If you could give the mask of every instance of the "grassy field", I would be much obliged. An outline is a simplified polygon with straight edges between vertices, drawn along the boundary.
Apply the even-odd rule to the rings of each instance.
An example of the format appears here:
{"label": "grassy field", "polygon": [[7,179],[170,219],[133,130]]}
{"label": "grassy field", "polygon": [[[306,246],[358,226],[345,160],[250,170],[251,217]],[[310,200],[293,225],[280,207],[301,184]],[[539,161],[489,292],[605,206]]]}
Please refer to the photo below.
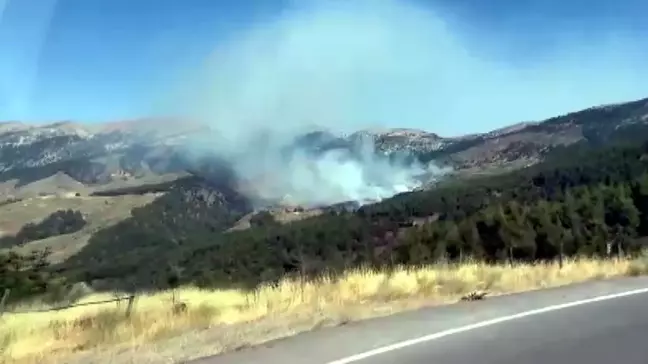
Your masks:
{"label": "grassy field", "polygon": [[[40,313],[5,314],[0,325],[0,343],[4,349],[1,360],[5,363],[168,363],[235,349],[313,329],[425,306],[455,302],[471,291],[486,290],[492,295],[543,288],[596,279],[643,274],[646,270],[645,259],[625,260],[602,260],[581,259],[566,261],[562,269],[555,264],[495,266],[476,263],[457,265],[439,265],[396,270],[392,272],[361,270],[350,271],[338,279],[323,278],[310,282],[287,280],[274,287],[262,287],[254,291],[201,290],[189,287],[176,290],[176,302],[184,302],[186,310],[175,310],[171,291],[137,297],[131,318],[125,318],[126,303],[79,307],[61,311]],[[110,295],[91,295],[81,300],[85,302],[111,298]]]}
{"label": "grassy field", "polygon": [[79,210],[89,223],[81,230],[74,233],[52,237],[27,243],[21,247],[15,247],[10,249],[22,253],[27,253],[33,250],[40,250],[51,247],[53,253],[49,260],[53,262],[59,262],[76,253],[86,245],[89,239],[95,231],[112,225],[131,216],[131,209],[151,203],[157,197],[151,193],[146,195],[132,195],[109,197],[93,197],[89,196],[75,197],[60,197],[54,196],[29,198],[21,201],[0,206],[0,233],[14,234],[24,225],[28,222],[38,223],[55,211],[63,209]]}

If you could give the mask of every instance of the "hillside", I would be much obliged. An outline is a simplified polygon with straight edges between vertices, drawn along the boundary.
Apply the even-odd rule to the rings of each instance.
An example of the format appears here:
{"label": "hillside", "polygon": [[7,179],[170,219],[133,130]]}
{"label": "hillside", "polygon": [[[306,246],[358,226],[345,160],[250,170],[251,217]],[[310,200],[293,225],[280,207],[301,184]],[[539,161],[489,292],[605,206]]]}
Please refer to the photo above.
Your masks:
{"label": "hillside", "polygon": [[[86,281],[96,289],[161,289],[176,281],[207,286],[247,286],[276,280],[287,275],[314,275],[367,265],[378,267],[472,258],[486,261],[547,260],[579,254],[626,254],[638,251],[648,231],[644,215],[648,212],[645,200],[645,142],[648,138],[648,100],[583,110],[537,123],[525,123],[486,134],[446,139],[430,133],[408,130],[368,131],[342,138],[326,133],[307,135],[295,143],[316,157],[332,149],[347,148],[352,156],[358,152],[354,139],[371,137],[377,153],[387,158],[405,151],[416,159],[452,165],[458,179],[449,175],[434,185],[361,206],[351,201],[324,207],[279,206],[272,200],[265,207],[250,199],[230,166],[208,158],[187,167],[179,156],[174,163],[151,157],[150,151],[164,149],[171,155],[180,156],[174,146],[151,137],[145,144],[122,142],[119,151],[108,152],[95,138],[124,137],[113,130],[90,135],[56,125],[51,133],[28,142],[11,133],[42,134],[14,125],[8,135],[20,142],[1,148],[5,181],[13,181],[15,190],[29,187],[32,195],[17,196],[25,200],[0,205],[4,235],[15,234],[21,222],[42,220],[59,209],[80,210],[89,223],[77,232],[35,241],[10,249],[24,253],[33,248],[49,248],[53,272],[71,282]],[[107,171],[122,171],[127,164],[148,171],[139,176],[105,178]],[[41,145],[59,146],[58,153],[46,154]],[[83,143],[93,144],[93,152],[71,153],[82,149]],[[8,158],[7,149],[21,158]],[[56,155],[48,160],[33,156]],[[104,164],[109,159],[122,164]],[[150,165],[170,167],[154,169]],[[71,186],[67,194],[62,186]]]}
{"label": "hillside", "polygon": [[[559,162],[545,162],[520,172],[485,178],[479,181],[404,194],[379,203],[365,206],[354,212],[330,212],[284,225],[275,223],[271,219],[248,230],[218,233],[241,213],[228,214],[232,219],[204,225],[196,220],[198,216],[181,215],[193,222],[191,230],[158,224],[167,215],[164,209],[145,207],[134,213],[134,217],[95,235],[81,252],[64,263],[62,267],[99,286],[118,288],[125,282],[146,289],[167,287],[167,281],[177,274],[182,282],[208,286],[251,285],[293,274],[317,275],[361,265],[381,266],[430,263],[440,259],[461,260],[470,258],[489,261],[548,260],[580,254],[630,254],[639,250],[647,231],[646,178],[646,148],[642,145],[634,147],[614,147],[583,151],[577,145],[565,151],[574,156],[567,161],[562,157]],[[217,214],[225,213],[220,207]]]}
{"label": "hillside", "polygon": [[[83,248],[93,234],[131,216],[131,209],[146,205],[155,200],[156,194],[118,196],[114,197],[65,195],[34,197],[28,198],[0,206],[0,240],[5,236],[12,236],[19,232],[21,228],[30,223],[39,223],[55,212],[61,210],[80,211],[87,223],[81,230],[68,234],[49,237],[28,242],[12,249],[17,252],[26,253],[35,250],[51,249],[52,253],[48,258],[53,262],[61,262],[76,253]],[[0,250],[5,250],[12,247],[0,245]]]}
{"label": "hillside", "polygon": [[[0,123],[0,200],[9,196],[84,190],[105,189],[171,180],[186,175],[188,170],[202,175],[204,166],[221,162],[211,160],[207,154],[203,160],[187,158],[187,146],[210,136],[209,128],[195,123],[168,119],[110,123],[91,126],[66,122],[38,126],[15,123]],[[401,129],[360,131],[346,136],[323,132],[303,136],[286,148],[301,149],[314,153],[335,149],[355,150],[363,140],[370,140],[379,155],[410,155],[425,162],[434,161],[438,164],[451,167],[458,173],[473,173],[523,167],[541,161],[547,152],[557,147],[585,141],[597,146],[613,138],[633,138],[648,125],[648,98],[627,103],[591,108],[539,122],[521,123],[487,133],[453,138],[447,138],[421,130]],[[66,175],[67,181],[47,180],[58,174]]]}

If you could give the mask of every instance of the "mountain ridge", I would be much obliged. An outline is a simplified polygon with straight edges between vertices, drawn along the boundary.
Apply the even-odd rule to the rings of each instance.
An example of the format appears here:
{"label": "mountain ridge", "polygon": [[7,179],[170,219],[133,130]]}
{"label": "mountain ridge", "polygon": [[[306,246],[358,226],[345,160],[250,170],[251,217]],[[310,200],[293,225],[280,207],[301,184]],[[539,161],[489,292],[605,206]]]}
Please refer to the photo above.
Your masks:
{"label": "mountain ridge", "polygon": [[[182,124],[177,118],[131,120],[97,124],[88,124],[66,121],[33,125],[16,122],[0,122],[0,200],[21,195],[54,193],[44,186],[40,192],[33,189],[20,190],[25,186],[60,173],[85,186],[88,193],[111,186],[115,188],[164,181],[189,174],[202,174],[184,156],[183,144],[190,143],[193,137],[204,136],[209,127],[198,123]],[[322,150],[341,148],[352,149],[358,140],[370,139],[375,152],[389,156],[398,155],[414,156],[425,163],[433,161],[442,166],[453,169],[453,173],[468,175],[528,166],[538,162],[551,149],[585,140],[589,143],[600,143],[617,134],[643,128],[648,124],[648,98],[623,103],[595,106],[542,121],[522,122],[507,126],[485,133],[453,137],[443,137],[425,130],[406,128],[387,128],[360,130],[347,135],[335,134],[327,131],[315,132],[295,140],[300,146]],[[72,182],[68,192],[78,190],[78,184]]]}

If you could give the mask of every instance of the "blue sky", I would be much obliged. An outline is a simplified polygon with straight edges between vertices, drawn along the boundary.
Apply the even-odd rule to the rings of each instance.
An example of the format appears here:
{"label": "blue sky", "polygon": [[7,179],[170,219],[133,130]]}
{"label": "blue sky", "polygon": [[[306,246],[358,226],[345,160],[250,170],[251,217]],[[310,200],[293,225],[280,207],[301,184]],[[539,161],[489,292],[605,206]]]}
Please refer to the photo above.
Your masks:
{"label": "blue sky", "polygon": [[95,122],[177,113],[254,126],[266,123],[299,123],[306,119],[354,128],[367,124],[423,128],[446,136],[485,131],[519,121],[539,119],[592,105],[648,97],[648,2],[641,0],[443,0],[435,1],[413,0],[358,1],[356,5],[330,6],[316,0],[0,0],[0,120],[42,121],[69,120]]}

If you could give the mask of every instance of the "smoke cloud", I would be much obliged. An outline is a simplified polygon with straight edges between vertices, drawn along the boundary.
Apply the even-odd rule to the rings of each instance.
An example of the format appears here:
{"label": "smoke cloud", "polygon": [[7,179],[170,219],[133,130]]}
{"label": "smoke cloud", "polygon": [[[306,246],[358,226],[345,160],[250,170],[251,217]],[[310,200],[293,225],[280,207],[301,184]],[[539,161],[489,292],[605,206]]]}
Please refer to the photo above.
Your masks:
{"label": "smoke cloud", "polygon": [[[433,166],[389,162],[371,149],[371,142],[361,142],[360,153],[336,149],[321,153],[311,153],[305,146],[295,147],[294,138],[319,129],[337,135],[380,126],[417,126],[435,132],[477,132],[490,130],[483,125],[496,121],[502,124],[535,119],[602,103],[634,98],[638,89],[635,85],[639,78],[638,55],[628,43],[611,36],[595,44],[581,44],[574,38],[557,43],[558,48],[541,53],[537,59],[524,61],[511,48],[497,41],[454,28],[428,7],[409,1],[388,0],[330,1],[304,0],[295,2],[278,16],[232,32],[228,40],[220,42],[203,67],[195,71],[187,93],[181,99],[183,113],[210,125],[215,134],[191,147],[192,154],[212,153],[226,159],[257,197],[272,199],[285,199],[306,204],[330,203],[343,201],[380,199],[420,185],[417,176],[424,173],[438,177],[445,172]],[[452,129],[443,123],[453,123]]]}
{"label": "smoke cloud", "polygon": [[[401,157],[389,156],[374,149],[373,139],[357,139],[351,142],[342,138],[343,145],[329,148],[319,140],[306,145],[294,141],[304,135],[298,135],[285,143],[280,143],[288,133],[282,134],[272,129],[271,133],[264,133],[262,139],[252,132],[247,136],[241,136],[242,146],[224,149],[222,145],[231,145],[232,141],[219,135],[217,131],[198,140],[194,139],[187,153],[198,161],[212,160],[221,160],[226,162],[228,167],[220,172],[233,172],[236,176],[239,190],[249,197],[258,206],[280,203],[312,207],[352,201],[362,204],[379,201],[399,193],[410,191],[437,179],[449,170],[445,168],[438,168],[433,163],[423,164],[404,155]],[[220,179],[218,172],[214,177]]]}
{"label": "smoke cloud", "polygon": [[432,164],[428,165],[391,158],[375,151],[371,138],[355,138],[342,147],[315,151],[323,140],[296,143],[300,137],[313,132],[324,132],[332,140],[362,129],[383,125],[387,118],[393,118],[395,109],[420,108],[416,103],[407,104],[407,98],[417,99],[416,95],[424,91],[408,86],[407,94],[400,94],[403,85],[416,85],[418,78],[425,77],[426,60],[417,57],[424,40],[419,36],[421,20],[415,10],[389,2],[301,2],[270,21],[239,32],[217,48],[205,67],[199,71],[200,82],[191,83],[195,88],[185,103],[185,110],[191,117],[209,124],[214,133],[193,142],[189,151],[195,156],[213,154],[228,161],[242,182],[242,186],[251,196],[264,201],[270,200],[303,205],[320,205],[349,201],[366,202],[379,200],[421,186],[423,174],[428,181],[445,172]]}

